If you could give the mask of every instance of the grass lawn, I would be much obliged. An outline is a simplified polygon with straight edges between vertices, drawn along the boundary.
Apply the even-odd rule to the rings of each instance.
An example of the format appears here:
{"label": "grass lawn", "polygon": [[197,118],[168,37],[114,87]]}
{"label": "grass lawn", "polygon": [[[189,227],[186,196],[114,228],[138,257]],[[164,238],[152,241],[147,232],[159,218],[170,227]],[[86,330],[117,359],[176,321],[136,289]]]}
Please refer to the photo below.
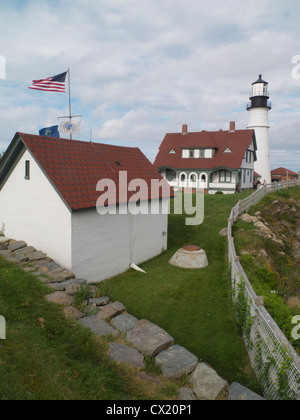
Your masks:
{"label": "grass lawn", "polygon": [[46,302],[44,296],[52,292],[34,276],[25,272],[14,264],[6,261],[0,256],[0,314],[6,318],[6,340],[0,340],[0,400],[141,400],[175,398],[178,387],[166,380],[163,384],[155,387],[136,378],[134,370],[124,366],[119,367],[107,358],[108,340],[97,338],[79,324],[66,320],[59,305]]}
{"label": "grass lawn", "polygon": [[[227,196],[219,195],[205,197],[205,219],[203,224],[195,227],[185,226],[184,215],[169,215],[169,250],[142,265],[147,275],[132,270],[97,285],[102,293],[125,304],[129,313],[141,319],[148,319],[163,328],[173,336],[176,343],[185,347],[198,356],[200,360],[210,363],[229,383],[236,381],[258,392],[257,384],[250,369],[246,351],[238,332],[231,302],[231,287],[227,269],[226,251],[227,247],[226,238],[217,234],[227,223],[231,207],[248,193]],[[184,384],[163,380],[162,384],[153,386],[136,378],[134,370],[116,365],[108,359],[107,352],[109,339],[97,338],[78,324],[65,319],[60,306],[46,302],[43,296],[52,292],[35,277],[0,257],[0,315],[5,317],[7,324],[7,339],[0,341],[0,400],[30,399],[35,400],[92,400],[169,399],[176,398],[177,389]],[[167,264],[170,258],[183,244],[196,244],[205,249],[210,263],[209,267],[197,271],[179,269]]]}
{"label": "grass lawn", "polygon": [[[236,195],[205,195],[205,220],[200,226],[185,226],[185,215],[177,215],[171,214],[169,218],[169,227],[168,250],[160,256],[141,265],[147,274],[136,272],[131,270],[114,278],[101,283],[100,288],[102,294],[108,295],[114,300],[119,300],[124,303],[130,313],[140,319],[148,319],[163,328],[173,336],[176,344],[180,344],[198,356],[200,360],[209,363],[222,376],[230,382],[237,381],[246,386],[255,387],[244,344],[238,334],[232,306],[230,277],[227,270],[227,238],[219,235],[219,231],[227,225],[227,218],[236,202],[250,194],[247,192]],[[209,266],[200,270],[190,270],[173,267],[168,262],[172,255],[181,247],[188,244],[192,244],[200,246],[206,251],[209,262]]]}

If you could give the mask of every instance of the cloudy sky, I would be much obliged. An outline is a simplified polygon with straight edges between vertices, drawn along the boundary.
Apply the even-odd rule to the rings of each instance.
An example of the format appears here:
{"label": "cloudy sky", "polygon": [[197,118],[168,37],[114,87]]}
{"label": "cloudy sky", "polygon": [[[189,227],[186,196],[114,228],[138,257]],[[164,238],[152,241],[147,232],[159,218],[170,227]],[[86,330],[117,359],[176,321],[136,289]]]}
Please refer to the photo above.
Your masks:
{"label": "cloudy sky", "polygon": [[283,166],[295,171],[300,170],[300,65],[300,46],[299,42],[300,0],[209,0],[88,0],[0,0],[0,57],[0,78],[3,73],[3,58],[6,63],[6,78],[0,79],[0,149],[5,150],[16,131],[38,134],[38,129],[57,124],[57,117],[68,115],[68,94],[35,91],[28,88],[33,80],[55,75],[71,68],[72,112],[83,116],[79,140],[89,140],[91,132],[93,141],[139,147],[152,162],[166,132],[180,132],[182,124],[187,123],[190,131],[228,129],[229,121],[235,120],[238,129],[246,129],[248,121],[247,103],[251,86],[260,72],[269,83],[272,105],[270,114],[271,168]]}

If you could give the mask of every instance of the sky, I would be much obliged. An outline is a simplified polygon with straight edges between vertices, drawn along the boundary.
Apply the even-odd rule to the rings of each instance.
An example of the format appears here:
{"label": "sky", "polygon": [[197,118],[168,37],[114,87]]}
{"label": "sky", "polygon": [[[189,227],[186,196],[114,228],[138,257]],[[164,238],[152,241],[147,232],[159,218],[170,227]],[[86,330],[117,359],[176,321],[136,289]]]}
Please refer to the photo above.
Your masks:
{"label": "sky", "polygon": [[68,93],[52,93],[28,89],[34,79],[50,77],[70,69],[72,113],[82,115],[81,130],[76,139],[137,147],[153,162],[166,133],[181,131],[182,124],[188,124],[189,131],[229,129],[229,121],[236,121],[236,129],[247,129],[249,115],[246,109],[252,84],[260,73],[268,83],[272,108],[269,113],[270,129],[270,151],[271,169],[282,166],[294,171],[300,171],[300,64],[300,47],[299,42],[300,0],[225,0],[87,0],[0,0],[0,150],[6,150],[16,131],[38,134],[39,129],[58,124],[58,118],[68,114]]}

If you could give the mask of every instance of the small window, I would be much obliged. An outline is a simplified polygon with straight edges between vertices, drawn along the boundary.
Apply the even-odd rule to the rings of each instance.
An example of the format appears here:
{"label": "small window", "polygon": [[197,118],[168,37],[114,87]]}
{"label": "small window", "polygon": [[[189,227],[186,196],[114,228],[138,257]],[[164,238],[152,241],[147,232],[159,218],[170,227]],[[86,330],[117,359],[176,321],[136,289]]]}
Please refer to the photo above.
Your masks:
{"label": "small window", "polygon": [[204,158],[205,156],[205,150],[204,149],[200,149],[200,158]]}
{"label": "small window", "polygon": [[25,179],[28,180],[30,179],[30,162],[31,161],[27,160],[25,162]]}
{"label": "small window", "polygon": [[190,158],[194,158],[194,150],[190,150],[189,152],[189,156]]}

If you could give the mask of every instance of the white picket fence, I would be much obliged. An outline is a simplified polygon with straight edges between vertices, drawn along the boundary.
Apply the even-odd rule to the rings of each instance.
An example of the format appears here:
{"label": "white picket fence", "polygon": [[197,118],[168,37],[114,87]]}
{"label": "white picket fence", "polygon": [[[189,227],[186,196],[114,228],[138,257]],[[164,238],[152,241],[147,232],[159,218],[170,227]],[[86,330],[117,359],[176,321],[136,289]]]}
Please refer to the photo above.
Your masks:
{"label": "white picket fence", "polygon": [[239,215],[249,210],[252,206],[256,204],[265,196],[278,190],[295,186],[300,186],[300,180],[287,182],[269,184],[260,188],[251,195],[238,203],[231,211],[230,217],[228,220],[228,258],[231,269],[231,274],[233,294],[233,299],[236,308],[239,307],[242,311],[244,323],[243,328],[244,339],[253,369],[260,381],[264,389],[264,395],[266,399],[277,400],[287,399],[300,400],[300,358],[288,340],[263,305],[263,299],[256,294],[249,281],[236,253],[234,242],[232,235],[232,228]]}

